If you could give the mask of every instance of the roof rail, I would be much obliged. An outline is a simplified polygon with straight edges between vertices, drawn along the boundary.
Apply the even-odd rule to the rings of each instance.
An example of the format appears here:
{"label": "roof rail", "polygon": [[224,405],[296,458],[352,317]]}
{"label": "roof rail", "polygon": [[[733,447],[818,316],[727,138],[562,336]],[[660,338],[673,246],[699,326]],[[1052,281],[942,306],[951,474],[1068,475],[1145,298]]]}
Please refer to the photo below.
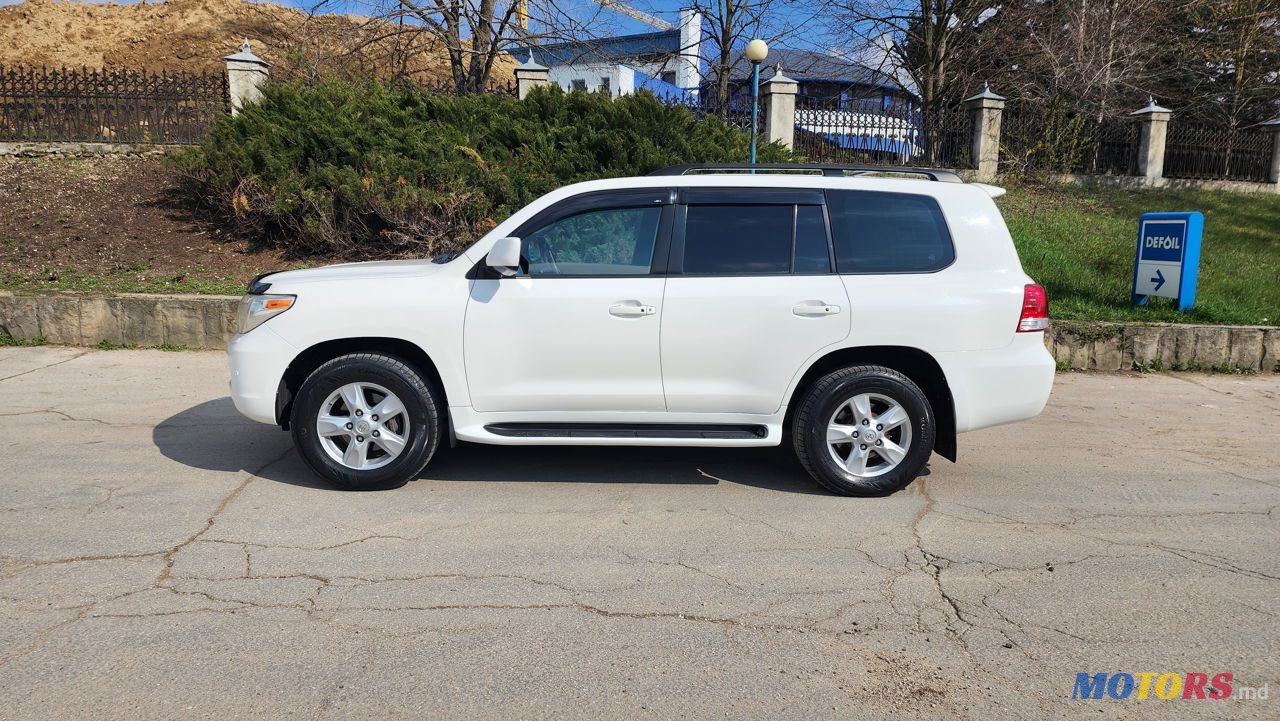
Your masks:
{"label": "roof rail", "polygon": [[787,163],[699,163],[665,167],[651,172],[649,176],[676,176],[685,175],[699,171],[732,171],[736,172],[767,171],[791,171],[795,172],[820,171],[824,177],[843,177],[848,175],[881,174],[895,174],[920,175],[937,182],[963,183],[963,181],[954,171],[941,169],[893,166],[833,164]]}

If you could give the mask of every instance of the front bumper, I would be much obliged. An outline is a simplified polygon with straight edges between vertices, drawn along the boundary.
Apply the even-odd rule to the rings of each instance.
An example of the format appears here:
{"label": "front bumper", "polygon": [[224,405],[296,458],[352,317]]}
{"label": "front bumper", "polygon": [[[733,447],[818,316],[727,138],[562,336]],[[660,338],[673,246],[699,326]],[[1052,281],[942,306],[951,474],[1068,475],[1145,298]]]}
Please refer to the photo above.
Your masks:
{"label": "front bumper", "polygon": [[266,323],[247,333],[239,334],[232,339],[227,348],[230,368],[230,389],[233,402],[237,410],[248,418],[263,423],[276,424],[276,395],[285,371],[298,353],[297,349],[278,334]]}

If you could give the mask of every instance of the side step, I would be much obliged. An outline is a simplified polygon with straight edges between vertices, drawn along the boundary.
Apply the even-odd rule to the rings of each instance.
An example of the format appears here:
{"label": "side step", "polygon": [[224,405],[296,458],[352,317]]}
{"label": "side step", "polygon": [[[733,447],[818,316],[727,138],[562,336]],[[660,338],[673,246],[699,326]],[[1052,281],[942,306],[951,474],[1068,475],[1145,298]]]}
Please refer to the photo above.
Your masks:
{"label": "side step", "polygon": [[485,425],[483,429],[495,435],[510,437],[553,438],[612,438],[695,439],[761,439],[767,436],[767,426],[748,424],[672,424],[650,423],[594,424],[570,423],[502,423]]}

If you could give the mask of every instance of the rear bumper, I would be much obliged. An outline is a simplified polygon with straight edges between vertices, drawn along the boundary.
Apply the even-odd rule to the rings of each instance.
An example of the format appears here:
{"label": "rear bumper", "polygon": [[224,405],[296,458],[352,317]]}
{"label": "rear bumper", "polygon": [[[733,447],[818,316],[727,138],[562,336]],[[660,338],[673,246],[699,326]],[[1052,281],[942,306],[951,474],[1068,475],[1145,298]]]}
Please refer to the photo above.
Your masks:
{"label": "rear bumper", "polygon": [[947,378],[953,396],[958,433],[1034,418],[1043,410],[1049,398],[1056,370],[1055,361],[1045,346],[1043,333],[1018,333],[1008,347],[993,350],[939,353],[937,359]]}
{"label": "rear bumper", "polygon": [[276,424],[276,397],[280,382],[289,365],[298,353],[297,349],[272,330],[267,323],[247,333],[235,336],[228,345],[230,372],[230,389],[233,402],[238,411],[252,420],[270,424]]}

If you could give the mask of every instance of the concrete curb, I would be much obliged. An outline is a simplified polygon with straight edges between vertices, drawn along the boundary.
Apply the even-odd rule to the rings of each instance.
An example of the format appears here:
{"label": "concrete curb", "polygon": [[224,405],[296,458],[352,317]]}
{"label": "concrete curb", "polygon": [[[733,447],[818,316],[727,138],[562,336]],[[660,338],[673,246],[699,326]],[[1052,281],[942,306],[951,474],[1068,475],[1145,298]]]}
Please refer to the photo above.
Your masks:
{"label": "concrete curb", "polygon": [[[127,294],[107,297],[67,293],[32,295],[0,290],[0,329],[15,338],[26,340],[41,338],[56,344],[91,346],[105,340],[113,344],[146,346],[171,345],[202,349],[223,349],[234,334],[237,297],[227,296]],[[1280,372],[1280,328],[1255,326],[1217,326],[1166,324],[1135,324],[1077,321],[1054,321],[1045,341],[1061,368],[1084,370],[1180,370]]]}
{"label": "concrete curb", "polygon": [[1083,370],[1185,370],[1235,372],[1280,372],[1280,328],[1257,326],[1223,326],[1168,324],[1137,324],[1079,321],[1054,321],[1045,341],[1061,368]]}
{"label": "concrete curb", "polygon": [[236,332],[237,297],[227,296],[125,294],[105,297],[70,293],[27,295],[0,290],[0,329],[17,339],[27,340],[41,338],[55,344],[93,346],[105,340],[112,344],[144,346],[172,345],[198,349],[223,349]]}
{"label": "concrete curb", "polygon": [[165,154],[187,146],[171,144],[55,141],[14,141],[0,143],[0,156],[29,157],[59,156],[143,155]]}

